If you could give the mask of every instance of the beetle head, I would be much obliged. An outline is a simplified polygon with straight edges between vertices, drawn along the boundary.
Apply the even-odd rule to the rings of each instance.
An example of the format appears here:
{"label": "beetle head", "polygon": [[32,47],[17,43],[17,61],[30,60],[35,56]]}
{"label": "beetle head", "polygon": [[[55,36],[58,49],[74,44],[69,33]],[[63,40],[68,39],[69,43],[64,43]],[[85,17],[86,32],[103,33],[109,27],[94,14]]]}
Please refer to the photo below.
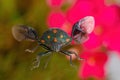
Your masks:
{"label": "beetle head", "polygon": [[59,52],[61,48],[62,45],[58,43],[54,43],[50,44],[53,45],[51,47],[53,51]]}

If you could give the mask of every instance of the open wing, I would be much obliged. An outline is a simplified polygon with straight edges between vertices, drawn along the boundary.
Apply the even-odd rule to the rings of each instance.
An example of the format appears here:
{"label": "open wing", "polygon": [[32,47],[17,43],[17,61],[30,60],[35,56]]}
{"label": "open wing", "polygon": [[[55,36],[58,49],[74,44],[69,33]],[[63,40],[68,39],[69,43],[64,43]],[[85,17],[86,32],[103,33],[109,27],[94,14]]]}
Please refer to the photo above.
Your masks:
{"label": "open wing", "polygon": [[36,31],[32,28],[28,26],[24,25],[16,25],[12,27],[12,33],[14,38],[18,41],[29,40],[33,41],[38,39],[38,36]]}
{"label": "open wing", "polygon": [[76,43],[82,43],[88,40],[89,38],[88,34],[89,34],[93,31],[95,23],[94,17],[90,16],[87,16],[81,19],[73,25],[71,37],[73,38],[73,41],[74,39]]}

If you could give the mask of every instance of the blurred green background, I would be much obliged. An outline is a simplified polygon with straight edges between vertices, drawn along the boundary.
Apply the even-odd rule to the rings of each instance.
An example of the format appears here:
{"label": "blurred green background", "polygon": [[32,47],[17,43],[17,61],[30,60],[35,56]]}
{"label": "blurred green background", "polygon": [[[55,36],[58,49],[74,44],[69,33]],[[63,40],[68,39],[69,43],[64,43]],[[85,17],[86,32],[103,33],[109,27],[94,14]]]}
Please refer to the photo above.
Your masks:
{"label": "blurred green background", "polygon": [[[45,0],[0,0],[0,80],[78,80],[78,74],[79,62],[76,60],[72,62],[77,66],[77,69],[74,68],[70,66],[69,62],[64,55],[58,54],[56,54],[52,55],[52,59],[50,60],[48,65],[46,69],[43,69],[46,61],[49,56],[49,55],[42,58],[41,61],[40,67],[31,71],[30,68],[32,67],[31,65],[38,52],[43,51],[44,51],[44,49],[40,47],[36,52],[32,54],[24,51],[25,49],[30,48],[30,49],[36,46],[36,43],[34,42],[25,41],[21,42],[16,41],[13,37],[11,31],[12,26],[18,24],[25,24],[34,27],[38,31],[40,36],[41,36],[43,32],[47,30],[48,28],[46,24],[46,20],[47,16],[50,11],[50,9]],[[62,9],[63,11],[69,6],[67,5],[68,6],[63,6]]]}

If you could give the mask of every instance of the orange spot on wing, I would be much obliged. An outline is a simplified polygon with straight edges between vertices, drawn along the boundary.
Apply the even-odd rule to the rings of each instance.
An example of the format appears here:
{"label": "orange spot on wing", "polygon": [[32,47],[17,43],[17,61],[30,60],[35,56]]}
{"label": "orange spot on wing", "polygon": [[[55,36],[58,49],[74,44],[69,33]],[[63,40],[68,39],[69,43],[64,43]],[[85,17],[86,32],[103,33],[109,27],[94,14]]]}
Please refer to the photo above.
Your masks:
{"label": "orange spot on wing", "polygon": [[55,29],[54,28],[53,33],[57,33],[57,30]]}
{"label": "orange spot on wing", "polygon": [[71,40],[68,38],[67,37],[66,42],[69,42]]}
{"label": "orange spot on wing", "polygon": [[63,35],[60,35],[60,38],[63,38]]}
{"label": "orange spot on wing", "polygon": [[47,38],[50,39],[50,36],[48,34]]}
{"label": "orange spot on wing", "polygon": [[41,39],[41,43],[44,43],[46,41],[42,40]]}
{"label": "orange spot on wing", "polygon": [[53,38],[55,39],[52,41],[57,42],[57,38]]}

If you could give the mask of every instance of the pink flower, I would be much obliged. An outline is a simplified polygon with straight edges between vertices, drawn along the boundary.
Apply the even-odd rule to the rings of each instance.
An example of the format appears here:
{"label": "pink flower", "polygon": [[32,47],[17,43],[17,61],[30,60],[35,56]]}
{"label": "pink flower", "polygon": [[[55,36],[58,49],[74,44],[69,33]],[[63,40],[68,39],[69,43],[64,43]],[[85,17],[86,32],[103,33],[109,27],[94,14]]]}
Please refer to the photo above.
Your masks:
{"label": "pink flower", "polygon": [[51,7],[58,7],[62,6],[62,5],[64,1],[65,0],[47,0],[47,4]]}
{"label": "pink flower", "polygon": [[113,28],[114,28],[117,23],[118,25],[118,23],[120,20],[118,10],[119,9],[118,6],[114,5],[110,5],[112,6],[107,6],[105,7],[101,10],[100,11],[97,15],[97,17],[98,23],[104,26],[104,28],[108,29]]}
{"label": "pink flower", "polygon": [[87,49],[94,49],[101,45],[102,44],[102,40],[101,36],[98,36],[93,33],[89,35],[89,37],[88,41],[85,42],[83,46]]}
{"label": "pink flower", "polygon": [[91,77],[94,77],[99,79],[103,79],[105,76],[104,67],[107,60],[107,55],[103,52],[86,52],[84,53],[80,56],[86,60],[81,64],[79,72],[79,77],[83,78],[83,79]]}
{"label": "pink flower", "polygon": [[49,14],[47,19],[47,23],[49,27],[62,27],[66,20],[66,19],[64,15],[64,13],[60,12],[52,12],[50,13]]}
{"label": "pink flower", "polygon": [[120,36],[119,38],[120,30],[120,23],[117,28],[114,28],[107,32],[106,33],[104,36],[104,45],[107,45],[105,46],[112,50],[115,50],[120,51]]}
{"label": "pink flower", "polygon": [[84,48],[89,49],[89,50],[91,49],[95,50],[93,49],[100,47],[103,43],[103,39],[104,41],[103,36],[106,32],[104,26],[100,25],[102,26],[96,25],[94,31],[92,32],[93,33],[89,35],[89,40],[87,41],[83,44]]}
{"label": "pink flower", "polygon": [[89,1],[85,1],[77,0],[77,1],[73,7],[68,10],[66,14],[68,21],[72,23],[73,24],[79,20],[80,19],[86,16],[92,15],[93,4]]}
{"label": "pink flower", "polygon": [[71,27],[72,25],[68,22],[67,21],[60,27],[59,28],[61,29],[65,31],[65,32],[69,34],[70,37],[72,29]]}

